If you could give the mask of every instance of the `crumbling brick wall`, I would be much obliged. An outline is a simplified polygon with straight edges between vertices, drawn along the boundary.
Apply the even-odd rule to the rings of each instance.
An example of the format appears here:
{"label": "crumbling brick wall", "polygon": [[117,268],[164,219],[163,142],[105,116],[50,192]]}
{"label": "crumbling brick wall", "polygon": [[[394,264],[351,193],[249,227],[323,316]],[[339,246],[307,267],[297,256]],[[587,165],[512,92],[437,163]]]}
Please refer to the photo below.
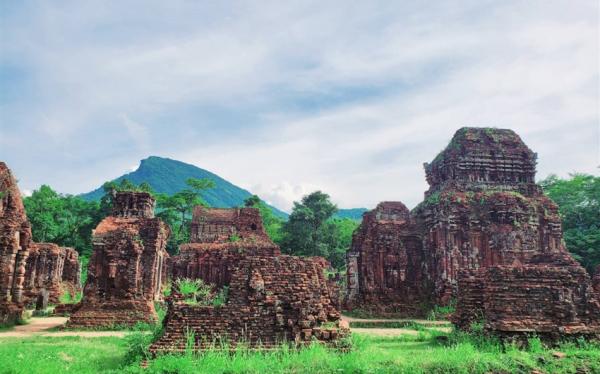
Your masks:
{"label": "crumbling brick wall", "polygon": [[253,243],[238,242],[220,243],[191,243],[180,246],[180,254],[172,257],[172,267],[171,274],[173,279],[185,278],[194,279],[202,279],[204,282],[212,284],[219,288],[231,282],[231,275],[234,265],[242,258],[246,256],[264,256],[273,257],[281,255],[280,248],[271,243],[262,241],[257,241]]}
{"label": "crumbling brick wall", "polygon": [[30,252],[26,266],[24,301],[29,304],[35,303],[37,297],[43,289],[48,292],[48,301],[52,304],[57,304],[63,294],[68,293],[73,299],[81,289],[80,280],[80,266],[77,252],[71,248],[63,247],[50,243],[34,243],[29,247]]}
{"label": "crumbling brick wall", "polygon": [[24,309],[23,298],[23,289],[25,278],[25,271],[26,263],[29,253],[29,246],[31,242],[31,228],[26,216],[20,193],[15,180],[7,166],[4,162],[0,162],[0,324],[13,323],[20,317]]}
{"label": "crumbling brick wall", "polygon": [[231,269],[231,279],[228,285],[229,295],[227,303],[221,307],[209,306],[194,306],[177,299],[171,301],[165,323],[165,331],[162,337],[152,345],[151,351],[155,353],[163,351],[182,351],[186,345],[186,332],[193,331],[197,348],[204,348],[216,342],[225,341],[233,345],[243,341],[251,346],[262,345],[268,347],[285,341],[310,342],[313,337],[320,340],[328,341],[338,339],[341,333],[338,328],[320,328],[321,323],[339,320],[340,314],[332,302],[323,269],[319,264],[307,259],[284,255],[275,257],[269,256],[240,256]]}
{"label": "crumbling brick wall", "polygon": [[[88,276],[81,305],[71,316],[67,324],[72,327],[91,327],[121,325],[132,325],[138,322],[156,322],[157,317],[153,302],[159,299],[163,281],[162,277],[168,256],[165,249],[170,230],[159,218],[154,218],[147,209],[148,204],[154,207],[154,201],[149,194],[137,192],[119,192],[116,196],[113,215],[104,219],[93,232],[93,242],[94,250],[88,268]],[[144,208],[137,206],[141,201]]]}
{"label": "crumbling brick wall", "polygon": [[510,265],[498,265],[461,273],[456,312],[453,317],[453,322],[460,328],[468,330],[473,322],[483,322],[486,329],[502,336],[510,336],[534,333],[545,338],[556,340],[564,336],[590,335],[600,337],[600,302],[593,291],[590,277],[582,267],[566,253],[549,253],[535,256],[526,264],[522,264],[517,261]]}
{"label": "crumbling brick wall", "polygon": [[[239,210],[235,209],[227,213],[220,209],[213,211],[204,208],[195,210],[194,222],[216,222],[212,218],[220,216],[220,224],[199,225],[195,237],[199,242],[183,245],[178,256],[172,258],[173,278],[202,279],[218,288],[229,287],[228,301],[222,306],[209,306],[189,305],[183,301],[175,287],[164,323],[164,335],[151,346],[152,353],[168,351],[181,351],[186,347],[186,332],[194,333],[196,347],[203,348],[222,339],[233,345],[243,341],[253,346],[261,345],[270,346],[285,341],[307,342],[314,338],[325,341],[336,340],[346,332],[336,327],[321,328],[323,322],[337,322],[340,318],[335,287],[331,287],[325,275],[325,264],[323,258],[303,258],[281,255],[279,248],[268,239],[260,225],[253,229],[251,225],[256,219],[249,220],[249,230],[240,229],[236,224]],[[244,208],[247,217],[257,217],[258,209]],[[205,215],[210,218],[205,220],[197,215]]]}

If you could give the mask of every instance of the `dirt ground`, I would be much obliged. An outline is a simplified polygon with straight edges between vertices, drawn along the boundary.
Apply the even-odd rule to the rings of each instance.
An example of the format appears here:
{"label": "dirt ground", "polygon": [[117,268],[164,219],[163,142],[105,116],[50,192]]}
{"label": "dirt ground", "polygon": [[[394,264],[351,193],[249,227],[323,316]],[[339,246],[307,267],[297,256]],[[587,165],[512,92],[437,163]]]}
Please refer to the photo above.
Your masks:
{"label": "dirt ground", "polygon": [[[123,337],[129,332],[125,331],[59,331],[54,329],[65,324],[68,318],[64,317],[34,317],[30,319],[28,324],[17,326],[10,330],[0,332],[0,338],[15,337],[30,337],[35,336],[58,337],[72,336],[87,337],[103,337],[107,336],[118,337]],[[342,316],[341,325],[348,327],[350,322],[402,322],[411,321],[425,325],[441,332],[450,332],[451,328],[447,327],[448,321],[409,320],[403,319],[364,319]],[[418,331],[406,328],[352,328],[351,331],[356,333],[374,336],[391,337],[405,335],[417,335]]]}
{"label": "dirt ground", "polygon": [[12,329],[7,331],[0,331],[0,338],[11,337],[27,337],[38,336],[61,337],[69,336],[90,337],[103,337],[108,336],[121,337],[125,336],[128,332],[120,331],[55,331],[57,330],[47,331],[49,330],[64,325],[68,318],[64,317],[34,317],[30,319],[28,324],[16,326]]}
{"label": "dirt ground", "polygon": [[[413,319],[369,319],[355,318],[346,316],[342,316],[341,325],[348,328],[351,322],[369,322],[373,323],[390,322],[414,322],[428,327],[429,330],[435,330],[441,332],[447,333],[451,332],[452,328],[448,326],[449,321],[436,321]],[[418,331],[413,329],[405,328],[351,328],[351,332],[373,336],[390,337],[394,337],[404,335],[418,335]]]}

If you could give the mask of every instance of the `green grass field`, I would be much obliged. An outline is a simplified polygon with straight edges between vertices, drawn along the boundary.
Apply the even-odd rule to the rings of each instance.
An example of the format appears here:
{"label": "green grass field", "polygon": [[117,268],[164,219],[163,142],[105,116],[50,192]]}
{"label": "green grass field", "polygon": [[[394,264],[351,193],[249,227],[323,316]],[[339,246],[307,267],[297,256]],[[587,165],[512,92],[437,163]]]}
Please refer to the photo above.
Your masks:
{"label": "green grass field", "polygon": [[[145,349],[152,338],[151,334],[136,331],[126,338],[105,337],[101,338],[57,337],[7,338],[0,339],[0,373],[191,373],[195,372],[216,373],[303,373],[307,372],[326,373],[530,373],[534,370],[546,373],[600,373],[600,345],[582,342],[565,344],[553,349],[544,348],[538,339],[531,339],[528,349],[520,349],[512,345],[505,346],[486,338],[461,334],[446,334],[425,330],[414,336],[404,336],[385,338],[354,334],[351,338],[352,349],[345,353],[316,344],[298,351],[284,347],[275,351],[259,352],[240,349],[233,352],[216,350],[199,353],[191,351],[183,355],[165,355],[148,361],[148,369],[142,369],[138,363],[146,357]],[[565,354],[564,358],[553,357],[554,350]]]}

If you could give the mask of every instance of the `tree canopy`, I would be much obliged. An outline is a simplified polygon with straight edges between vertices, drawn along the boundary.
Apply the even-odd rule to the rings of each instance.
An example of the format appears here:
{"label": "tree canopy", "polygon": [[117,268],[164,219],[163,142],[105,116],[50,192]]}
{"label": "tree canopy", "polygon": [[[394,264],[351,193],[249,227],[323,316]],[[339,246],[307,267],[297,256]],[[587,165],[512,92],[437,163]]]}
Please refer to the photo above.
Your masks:
{"label": "tree canopy", "polygon": [[51,242],[62,246],[73,247],[80,253],[90,253],[92,249],[91,236],[92,231],[103,218],[99,203],[86,201],[76,196],[59,194],[47,185],[43,185],[37,190],[33,191],[32,195],[23,199],[24,204],[28,218],[31,223],[33,240],[37,242]]}
{"label": "tree canopy", "polygon": [[288,221],[282,225],[282,238],[280,244],[284,252],[296,255],[309,256],[321,256],[327,258],[335,268],[341,269],[345,263],[345,254],[350,246],[352,234],[359,222],[348,219],[332,219],[337,210],[337,206],[330,201],[329,195],[320,191],[316,191],[302,198],[301,202],[295,202],[293,209]]}
{"label": "tree canopy", "polygon": [[540,183],[544,191],[551,199],[557,203],[562,220],[564,237],[567,248],[582,265],[591,273],[600,262],[600,177],[586,174],[572,174],[569,178],[565,179],[560,178],[555,175],[551,175]]}
{"label": "tree canopy", "polygon": [[170,226],[172,232],[167,247],[168,252],[172,254],[177,253],[179,245],[190,241],[190,229],[191,219],[194,207],[199,205],[208,206],[201,196],[201,191],[215,187],[213,180],[205,179],[188,178],[186,182],[189,187],[172,195],[160,194],[156,195],[158,206],[158,211],[157,216]]}

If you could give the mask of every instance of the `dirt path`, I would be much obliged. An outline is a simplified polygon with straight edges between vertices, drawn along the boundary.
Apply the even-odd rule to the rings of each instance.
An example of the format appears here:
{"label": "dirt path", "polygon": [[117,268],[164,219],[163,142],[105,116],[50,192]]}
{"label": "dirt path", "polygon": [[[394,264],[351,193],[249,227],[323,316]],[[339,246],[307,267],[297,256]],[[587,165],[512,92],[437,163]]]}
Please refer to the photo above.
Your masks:
{"label": "dirt path", "polygon": [[34,336],[57,337],[73,336],[86,337],[104,337],[108,336],[117,337],[123,337],[128,333],[124,331],[47,331],[50,329],[64,325],[68,318],[62,317],[46,317],[42,318],[34,317],[30,319],[28,324],[16,326],[10,330],[0,332],[0,338],[15,337],[30,337]]}
{"label": "dirt path", "polygon": [[[342,316],[341,321],[341,325],[345,327],[349,327],[351,322],[379,323],[394,322],[414,322],[422,325],[427,326],[427,330],[433,330],[446,333],[450,333],[453,329],[447,325],[450,323],[447,321],[435,321],[416,319],[371,319],[355,318],[346,316]],[[415,336],[419,334],[419,331],[408,328],[379,328],[376,327],[372,328],[350,328],[351,332],[365,335],[385,337],[393,337],[405,335]]]}
{"label": "dirt path", "polygon": [[414,322],[426,326],[446,326],[451,322],[443,320],[434,320],[436,321],[421,319],[373,319],[355,318],[343,315],[342,316],[342,321],[346,321],[347,323],[354,322],[369,322],[374,323],[397,322]]}
{"label": "dirt path", "polygon": [[[54,337],[76,336],[81,337],[123,337],[129,332],[125,331],[47,331],[49,330],[64,325],[68,319],[64,317],[32,317],[27,325],[16,326],[10,330],[0,332],[0,338],[19,337],[23,338],[35,336]],[[445,326],[449,323],[445,321],[411,320],[405,319],[365,319],[342,316],[342,325],[348,327],[350,322],[404,322],[411,321],[428,325],[433,329],[442,332],[450,332],[451,328]],[[405,335],[417,335],[418,331],[412,329],[402,328],[352,328],[351,331],[356,333],[375,336],[390,337]]]}

